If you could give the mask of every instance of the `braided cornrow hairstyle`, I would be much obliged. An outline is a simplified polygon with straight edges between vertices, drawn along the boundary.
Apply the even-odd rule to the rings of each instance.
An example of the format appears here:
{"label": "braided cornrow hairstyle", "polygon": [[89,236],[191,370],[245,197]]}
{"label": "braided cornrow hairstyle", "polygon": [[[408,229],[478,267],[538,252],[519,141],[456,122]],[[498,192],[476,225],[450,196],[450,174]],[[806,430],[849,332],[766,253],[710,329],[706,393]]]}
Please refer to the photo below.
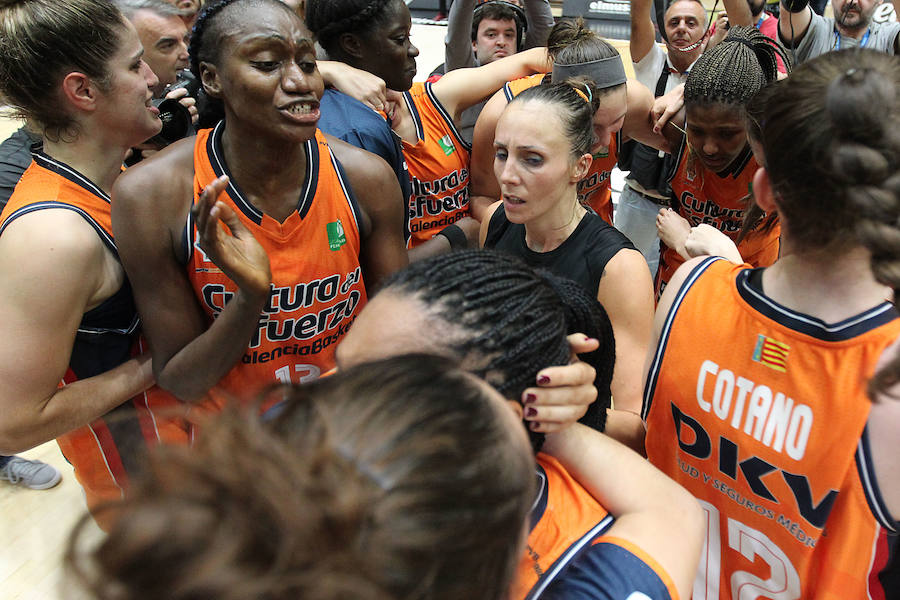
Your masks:
{"label": "braided cornrow hairstyle", "polygon": [[306,25],[315,34],[320,45],[332,56],[338,49],[337,41],[340,35],[346,33],[364,33],[378,27],[384,22],[385,10],[391,3],[398,0],[306,0]]}
{"label": "braided cornrow hairstyle", "polygon": [[777,79],[778,67],[776,56],[780,56],[789,72],[792,63],[780,44],[764,35],[754,27],[732,27],[724,41],[711,50],[704,52],[691,69],[685,85],[684,97],[685,105],[721,103],[745,106],[761,88]]}
{"label": "braided cornrow hairstyle", "polygon": [[[467,369],[483,377],[507,398],[518,399],[526,388],[534,385],[537,373],[546,366],[568,364],[570,352],[566,334],[581,332],[601,341],[599,350],[579,357],[595,368],[598,397],[582,420],[586,424],[602,431],[610,401],[610,385],[615,357],[615,345],[612,328],[607,315],[600,303],[575,283],[548,273],[538,273],[516,257],[488,250],[454,252],[415,263],[392,277],[384,286],[385,290],[407,294],[422,302],[428,311],[426,319],[439,319],[456,331],[446,337],[447,346],[460,358]],[[530,432],[536,451],[543,442],[543,435]]]}

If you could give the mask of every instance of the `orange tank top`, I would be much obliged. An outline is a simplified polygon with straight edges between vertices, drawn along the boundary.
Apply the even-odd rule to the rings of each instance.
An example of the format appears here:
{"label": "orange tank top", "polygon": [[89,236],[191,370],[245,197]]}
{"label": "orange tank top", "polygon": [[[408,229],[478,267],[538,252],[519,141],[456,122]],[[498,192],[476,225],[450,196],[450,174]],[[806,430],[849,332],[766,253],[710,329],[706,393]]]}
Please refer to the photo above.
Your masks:
{"label": "orange tank top", "polygon": [[546,588],[569,564],[576,555],[598,538],[611,526],[613,519],[603,507],[579,484],[575,481],[555,458],[543,453],[537,453],[539,491],[536,505],[532,512],[532,528],[528,536],[526,553],[521,559],[510,595],[510,599],[517,600],[534,597],[533,590]]}
{"label": "orange tank top", "polygon": [[865,428],[870,406],[865,387],[883,350],[900,334],[900,320],[891,305],[885,303],[834,325],[787,309],[760,292],[760,271],[709,257],[694,269],[678,293],[664,325],[645,388],[646,449],[651,462],[699,498],[708,519],[707,537],[692,597],[696,600],[812,599],[829,600],[885,597],[867,594],[878,585],[877,573],[887,560],[887,533],[897,531],[880,498],[868,455]]}
{"label": "orange tank top", "polygon": [[[84,490],[89,509],[105,502],[122,498],[133,475],[140,470],[146,447],[161,441],[172,443],[188,443],[191,429],[182,417],[183,404],[166,392],[155,386],[130,399],[92,422],[58,437],[57,441],[66,460],[73,466],[75,475]],[[35,153],[33,162],[20,179],[0,218],[0,233],[18,217],[43,209],[61,209],[75,211],[93,228],[107,249],[118,256],[112,233],[109,195],[72,167],[41,153]],[[85,313],[75,335],[69,366],[59,387],[101,374],[148,350],[139,338],[139,322],[127,278],[121,288],[97,307]],[[105,530],[111,525],[113,513],[106,512],[98,522]]]}
{"label": "orange tank top", "polygon": [[[261,314],[257,330],[240,362],[232,368],[209,394],[214,405],[218,406],[230,399],[251,399],[269,383],[309,381],[333,369],[335,348],[367,300],[360,264],[360,212],[340,165],[331,152],[323,134],[318,129],[314,138],[306,142],[307,171],[296,209],[282,224],[260,211],[242,194],[234,177],[220,200],[227,203],[268,253],[273,281],[270,296]],[[189,221],[188,228],[193,243],[187,267],[188,275],[200,303],[210,320],[214,319],[238,289],[201,251],[193,223]],[[194,150],[194,193],[196,199],[204,187],[221,175],[230,174],[222,150],[223,122],[214,129],[198,132]]]}
{"label": "orange tank top", "polygon": [[[602,218],[607,224],[613,225],[613,209],[611,193],[611,174],[617,163],[617,150],[620,143],[620,133],[611,135],[607,152],[603,154],[594,154],[590,171],[578,184],[577,188],[578,198],[583,206],[592,210]],[[525,90],[541,84],[547,74],[535,74],[505,83],[503,90],[508,102]]]}
{"label": "orange tank top", "polygon": [[[744,211],[751,196],[752,179],[759,167],[748,146],[726,173],[709,172],[692,154],[685,138],[676,157],[677,167],[670,181],[678,213],[694,226],[704,223],[714,226],[736,242],[742,226]],[[776,215],[772,214],[745,237],[737,247],[744,261],[755,267],[769,266],[778,258],[779,250],[780,227]],[[657,299],[676,270],[684,261],[676,251],[663,245],[656,280]]]}
{"label": "orange tank top", "polygon": [[410,91],[404,93],[404,100],[414,120],[418,141],[414,144],[402,140],[402,149],[409,169],[413,191],[408,210],[409,228],[411,236],[407,247],[415,247],[430,239],[443,228],[456,222],[469,214],[469,168],[470,146],[462,138],[449,115],[434,94],[430,83],[414,83]]}

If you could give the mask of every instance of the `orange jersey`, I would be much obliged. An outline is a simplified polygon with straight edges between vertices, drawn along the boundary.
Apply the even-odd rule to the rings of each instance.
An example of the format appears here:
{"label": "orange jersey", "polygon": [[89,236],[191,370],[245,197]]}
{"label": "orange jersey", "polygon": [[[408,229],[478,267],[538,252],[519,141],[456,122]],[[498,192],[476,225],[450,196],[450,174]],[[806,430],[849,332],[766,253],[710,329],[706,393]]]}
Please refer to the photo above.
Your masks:
{"label": "orange jersey", "polygon": [[865,387],[884,348],[900,335],[900,318],[887,302],[834,325],[784,308],[761,293],[761,271],[709,257],[694,269],[678,293],[664,325],[645,389],[646,449],[651,462],[698,497],[708,516],[707,538],[694,588],[693,600],[811,599],[824,600],[884,598],[875,591],[888,554],[887,534],[897,531],[881,500],[868,455],[865,427],[870,407]]}
{"label": "orange jersey", "polygon": [[[608,224],[613,225],[613,208],[611,194],[611,174],[613,169],[617,164],[617,150],[620,143],[620,133],[611,135],[607,152],[603,154],[598,153],[594,155],[590,171],[578,184],[577,189],[579,200],[584,207],[592,209],[596,213]],[[508,102],[525,90],[541,84],[547,74],[536,74],[505,83],[503,90]]]}
{"label": "orange jersey", "polygon": [[[84,489],[88,507],[123,496],[130,477],[138,471],[145,448],[160,441],[186,443],[189,437],[189,427],[178,415],[182,403],[158,388],[152,388],[132,398],[91,423],[60,436],[57,441],[66,460],[73,466],[76,477]],[[0,235],[17,217],[44,209],[66,209],[79,214],[96,232],[108,250],[118,256],[111,227],[110,200],[106,193],[85,177],[70,167],[39,152],[21,178],[0,219]],[[104,373],[146,350],[138,338],[139,321],[127,278],[118,291],[98,306],[85,313],[76,333],[68,368],[60,386]],[[111,522],[107,519],[99,524],[106,529]]]}
{"label": "orange jersey", "polygon": [[410,91],[404,93],[404,98],[415,124],[418,141],[414,144],[402,140],[402,150],[409,169],[413,191],[408,210],[409,230],[411,234],[408,247],[415,247],[430,239],[443,228],[469,215],[469,171],[470,147],[459,134],[452,119],[432,92],[431,83],[414,83]]}
{"label": "orange jersey", "polygon": [[526,553],[522,558],[509,596],[512,600],[533,599],[541,597],[566,599],[596,597],[592,594],[581,596],[587,590],[610,595],[602,597],[626,597],[678,598],[669,577],[655,561],[638,548],[624,540],[603,535],[613,524],[613,517],[577,482],[572,478],[555,458],[540,452],[537,457],[538,496],[532,510]]}
{"label": "orange jersey", "polygon": [[[697,158],[692,156],[686,137],[676,157],[677,167],[670,181],[679,215],[687,219],[692,227],[704,223],[714,226],[736,242],[742,226],[744,211],[751,196],[752,179],[759,167],[748,146],[726,173],[720,174],[707,170]],[[770,215],[766,221],[748,234],[737,247],[744,261],[755,267],[769,266],[778,258],[779,250],[780,226],[775,215]],[[675,271],[685,260],[674,250],[663,245],[656,281],[658,297]]]}
{"label": "orange jersey", "polygon": [[[220,406],[229,399],[251,399],[269,383],[309,381],[333,369],[335,348],[367,300],[359,259],[361,244],[358,207],[340,166],[318,129],[314,138],[306,142],[307,172],[296,210],[281,224],[247,201],[233,177],[221,199],[227,203],[268,253],[272,275],[272,288],[255,333],[243,357],[209,393],[214,405]],[[199,301],[211,322],[238,288],[203,254],[193,224],[188,225],[193,245],[187,267],[188,275]],[[199,131],[194,150],[194,192],[197,199],[205,186],[221,175],[230,174],[222,152],[221,138],[224,131],[224,122],[214,129]]]}

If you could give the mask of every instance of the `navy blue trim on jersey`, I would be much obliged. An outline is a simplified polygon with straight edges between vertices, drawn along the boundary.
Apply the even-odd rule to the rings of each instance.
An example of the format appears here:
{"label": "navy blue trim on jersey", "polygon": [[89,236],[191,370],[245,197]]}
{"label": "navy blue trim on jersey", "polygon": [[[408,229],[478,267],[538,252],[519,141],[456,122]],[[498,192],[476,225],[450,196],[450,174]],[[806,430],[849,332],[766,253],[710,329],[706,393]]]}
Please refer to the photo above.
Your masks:
{"label": "navy blue trim on jersey", "polygon": [[653,568],[627,549],[612,542],[603,541],[592,545],[573,562],[565,572],[547,591],[543,597],[549,600],[632,600],[640,599],[671,600],[669,591],[661,577]]}
{"label": "navy blue trim on jersey", "polygon": [[510,81],[504,84],[502,89],[506,98],[507,103],[511,102],[515,96],[512,91],[509,85]]}
{"label": "navy blue trim on jersey", "polygon": [[71,182],[89,191],[109,204],[111,199],[103,190],[89,179],[73,168],[65,164],[50,157],[41,151],[32,153],[33,160],[41,167],[57,174]]}
{"label": "navy blue trim on jersey", "polygon": [[318,177],[321,158],[319,152],[318,143],[315,136],[305,142],[306,168],[306,172],[300,198],[298,202],[297,211],[302,218],[305,218],[312,206],[316,191],[318,187]]}
{"label": "navy blue trim on jersey", "polygon": [[187,216],[185,224],[182,233],[182,243],[185,249],[184,262],[182,265],[186,267],[192,260],[194,249],[194,221],[192,215],[192,211],[189,210]]}
{"label": "navy blue trim on jersey", "polygon": [[728,170],[715,174],[721,178],[724,178],[730,175],[734,180],[741,174],[753,156],[752,154],[752,150],[748,144],[741,153],[729,166]]}
{"label": "navy blue trim on jersey", "polygon": [[838,342],[848,340],[873,330],[898,318],[897,312],[890,303],[885,302],[859,314],[836,323],[829,324],[817,318],[790,309],[769,298],[750,284],[748,280],[754,269],[745,269],[737,275],[737,290],[745,302],[759,313],[793,330],[827,342]]}
{"label": "navy blue trim on jersey", "polygon": [[557,559],[530,590],[525,600],[534,600],[541,597],[543,593],[583,551],[590,547],[590,543],[608,529],[612,524],[614,519],[611,515],[607,515],[584,534],[565,551]]}
{"label": "navy blue trim on jersey", "polygon": [[112,253],[119,260],[117,249],[113,238],[100,224],[96,222],[90,214],[82,208],[60,201],[43,201],[29,204],[18,209],[10,214],[0,226],[0,235],[10,223],[17,218],[38,210],[51,209],[62,209],[69,210],[78,214],[90,225],[94,228],[103,243]]}
{"label": "navy blue trim on jersey", "polygon": [[[225,121],[220,121],[210,134],[207,143],[207,150],[211,165],[215,174],[219,177],[225,175],[229,175],[228,192],[235,205],[245,216],[257,225],[261,224],[264,214],[247,199],[238,186],[235,179],[231,174],[224,159],[222,140],[225,128]],[[296,209],[302,219],[308,212],[312,203],[317,182],[319,163],[318,147],[314,136],[305,142],[304,147],[306,158],[307,169]]]}
{"label": "navy blue trim on jersey", "polygon": [[671,170],[666,179],[667,183],[671,184],[678,172],[684,154],[689,151],[688,148],[686,133],[682,138],[682,142],[674,155],[675,159]]}
{"label": "navy blue trim on jersey", "polygon": [[530,520],[529,533],[536,526],[541,519],[546,509],[548,502],[548,478],[545,471],[541,465],[537,463],[536,467],[537,487],[537,493],[530,512]]}
{"label": "navy blue trim on jersey", "polygon": [[890,534],[897,534],[900,529],[900,521],[894,520],[887,507],[879,488],[873,463],[871,459],[871,451],[868,436],[868,426],[866,426],[859,440],[855,460],[860,481],[868,504],[873,515],[880,525],[886,529]]}
{"label": "navy blue trim on jersey", "polygon": [[346,198],[355,222],[357,232],[361,239],[365,237],[363,226],[362,214],[357,200],[350,185],[345,171],[343,166],[333,153],[329,151],[332,164],[342,189],[345,198]]}
{"label": "navy blue trim on jersey", "polygon": [[673,323],[677,313],[691,287],[702,274],[715,262],[723,259],[719,257],[708,257],[695,267],[687,277],[679,290],[667,315],[661,331],[657,347],[648,373],[641,416],[645,422],[649,413],[658,378],[660,368]]}
{"label": "navy blue trim on jersey", "polygon": [[418,141],[425,141],[425,132],[421,117],[410,92],[408,91],[403,92],[403,97],[407,107],[411,114],[416,130],[416,134]]}
{"label": "navy blue trim on jersey", "polygon": [[424,89],[430,100],[441,116],[455,138],[464,149],[471,152],[471,145],[465,141],[458,130],[452,117],[434,93],[432,87],[432,83],[426,82],[424,85]]}
{"label": "navy blue trim on jersey", "polygon": [[[728,167],[725,171],[715,173],[718,177],[723,179],[729,176],[733,179],[737,179],[746,167],[753,156],[751,147],[748,144],[741,153]],[[670,185],[678,172],[685,153],[690,152],[686,133],[677,151],[674,155],[675,159],[666,180]]]}

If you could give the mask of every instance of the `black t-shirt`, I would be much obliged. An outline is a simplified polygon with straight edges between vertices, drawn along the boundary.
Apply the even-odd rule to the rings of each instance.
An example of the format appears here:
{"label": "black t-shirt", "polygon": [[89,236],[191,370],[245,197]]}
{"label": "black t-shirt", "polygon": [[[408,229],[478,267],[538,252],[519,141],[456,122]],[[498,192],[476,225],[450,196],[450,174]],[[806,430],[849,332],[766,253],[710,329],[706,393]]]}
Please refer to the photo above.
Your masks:
{"label": "black t-shirt", "polygon": [[511,223],[506,217],[504,207],[500,205],[491,218],[485,242],[485,248],[494,248],[518,256],[532,267],[541,268],[575,281],[596,298],[601,277],[609,260],[622,249],[636,249],[626,236],[591,212],[586,213],[572,234],[557,248],[548,252],[536,252],[528,248],[525,239],[525,225]]}

